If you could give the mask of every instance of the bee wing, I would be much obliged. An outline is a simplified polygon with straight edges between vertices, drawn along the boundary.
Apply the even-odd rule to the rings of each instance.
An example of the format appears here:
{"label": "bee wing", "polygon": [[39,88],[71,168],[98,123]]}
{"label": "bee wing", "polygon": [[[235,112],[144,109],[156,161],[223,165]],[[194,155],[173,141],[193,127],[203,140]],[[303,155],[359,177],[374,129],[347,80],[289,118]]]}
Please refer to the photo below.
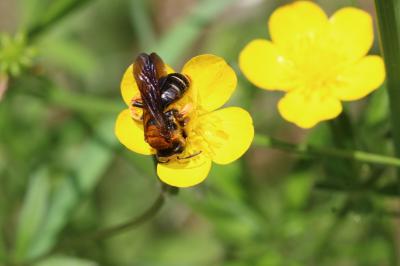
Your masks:
{"label": "bee wing", "polygon": [[[139,90],[141,94],[142,101],[145,107],[149,112],[155,120],[157,125],[162,129],[166,129],[166,124],[162,105],[160,88],[159,87],[159,81],[158,76],[161,74],[157,72],[157,68],[161,69],[162,72],[161,66],[158,66],[160,61],[159,60],[157,64],[153,62],[152,57],[156,59],[156,63],[158,59],[151,54],[150,56],[146,54],[140,54],[135,61],[133,71],[134,77],[138,85]],[[163,61],[157,56],[161,61]]]}
{"label": "bee wing", "polygon": [[150,59],[153,64],[155,68],[156,76],[157,80],[161,80],[160,79],[165,77],[168,75],[167,70],[163,61],[156,53],[151,53],[150,55]]}

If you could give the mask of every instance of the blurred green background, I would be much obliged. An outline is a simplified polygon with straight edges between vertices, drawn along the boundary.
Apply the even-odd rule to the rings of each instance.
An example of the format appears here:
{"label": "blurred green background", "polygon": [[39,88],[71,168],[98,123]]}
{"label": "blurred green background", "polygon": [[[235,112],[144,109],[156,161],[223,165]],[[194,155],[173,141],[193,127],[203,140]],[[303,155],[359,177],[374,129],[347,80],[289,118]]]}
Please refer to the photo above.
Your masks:
{"label": "blurred green background", "polygon": [[[0,0],[0,63],[8,77],[8,86],[4,73],[0,80],[0,87],[8,88],[0,103],[0,265],[77,266],[107,265],[124,266],[374,266],[400,265],[400,225],[397,193],[393,168],[340,159],[297,155],[282,151],[253,146],[241,160],[224,167],[214,165],[208,180],[194,188],[180,190],[177,195],[169,195],[162,209],[155,217],[142,225],[101,240],[91,241],[86,234],[132,219],[150,207],[159,194],[160,184],[155,174],[151,158],[132,153],[116,141],[113,131],[114,121],[119,111],[125,107],[119,93],[119,83],[123,72],[139,52],[156,52],[177,70],[191,57],[203,53],[211,53],[224,57],[237,72],[239,80],[238,88],[228,105],[242,106],[251,112],[257,132],[292,143],[307,143],[318,146],[362,150],[382,154],[391,154],[386,92],[382,88],[364,100],[345,105],[345,113],[333,122],[325,122],[308,131],[302,130],[284,121],[277,112],[276,105],[281,93],[257,90],[240,73],[237,64],[238,52],[253,38],[268,38],[267,19],[276,7],[290,1],[263,0]],[[374,14],[373,1],[317,0],[329,15],[342,6],[357,6]],[[372,53],[379,54],[377,37]]]}

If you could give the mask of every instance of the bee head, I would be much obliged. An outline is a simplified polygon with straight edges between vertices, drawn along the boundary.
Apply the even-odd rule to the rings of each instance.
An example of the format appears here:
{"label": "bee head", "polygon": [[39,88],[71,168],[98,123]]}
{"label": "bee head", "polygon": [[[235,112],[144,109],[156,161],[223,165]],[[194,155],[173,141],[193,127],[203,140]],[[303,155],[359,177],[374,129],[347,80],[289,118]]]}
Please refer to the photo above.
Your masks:
{"label": "bee head", "polygon": [[183,152],[185,148],[185,144],[180,139],[176,138],[174,139],[173,139],[169,148],[160,150],[157,151],[157,156],[160,157],[169,157],[173,155],[182,153]]}

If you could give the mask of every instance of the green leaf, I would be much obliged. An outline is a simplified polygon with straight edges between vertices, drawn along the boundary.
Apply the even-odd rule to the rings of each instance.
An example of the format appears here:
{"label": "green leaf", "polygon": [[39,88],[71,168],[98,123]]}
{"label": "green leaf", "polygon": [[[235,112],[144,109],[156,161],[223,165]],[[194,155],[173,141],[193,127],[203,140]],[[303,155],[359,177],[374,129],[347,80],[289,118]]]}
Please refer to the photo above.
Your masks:
{"label": "green leaf", "polygon": [[21,1],[17,1],[21,4],[19,5],[22,15],[21,20],[25,28],[32,24],[34,24],[38,19],[42,13],[44,9],[44,5],[46,1],[40,0],[23,0]]}
{"label": "green leaf", "polygon": [[[400,119],[397,117],[400,112],[400,107],[399,103],[400,99],[400,64],[399,66],[400,58],[400,1],[390,0],[385,1],[375,0],[375,4],[378,24],[379,28],[380,42],[383,55],[386,67],[386,87],[388,95],[391,127],[392,139],[394,146],[395,154],[400,157]],[[398,169],[397,174],[398,179],[400,182],[400,172]],[[398,185],[398,190],[400,194],[400,185]]]}
{"label": "green leaf", "polygon": [[45,220],[40,229],[40,233],[35,242],[35,246],[29,250],[29,257],[33,258],[42,254],[49,250],[55,243],[60,232],[70,219],[72,212],[79,202],[91,193],[103,174],[109,166],[113,158],[113,154],[109,148],[109,146],[113,147],[117,142],[113,134],[114,118],[110,118],[102,121],[96,131],[98,139],[91,139],[87,141],[77,155],[75,160],[71,168],[70,173],[62,177],[55,185],[50,202],[48,213]]}
{"label": "green leaf", "polygon": [[6,249],[5,244],[3,238],[4,240],[3,232],[0,231],[0,264],[1,266],[4,261],[5,263],[6,257]]}
{"label": "green leaf", "polygon": [[212,170],[208,179],[208,182],[227,198],[237,201],[242,201],[244,197],[243,187],[241,183],[241,179],[243,174],[243,169],[242,171],[240,160],[235,162],[228,165],[213,165]]}
{"label": "green leaf", "polygon": [[221,246],[211,233],[197,231],[192,233],[183,235],[184,234],[175,235],[172,237],[158,237],[152,240],[152,249],[146,249],[138,256],[137,265],[146,266],[163,266],[167,265],[180,266],[196,266],[213,265],[218,258],[222,256],[223,251]]}
{"label": "green leaf", "polygon": [[295,208],[300,208],[305,206],[309,197],[313,184],[312,174],[309,172],[301,172],[299,171],[287,176],[287,181],[285,185],[285,195],[287,203],[290,207]]}
{"label": "green leaf", "polygon": [[174,27],[164,34],[164,35],[158,43],[152,50],[158,52],[163,59],[169,64],[174,65],[191,46],[201,34],[205,26],[212,21],[226,8],[230,5],[235,3],[238,0],[221,0],[217,1],[213,0],[203,0],[198,3],[198,5],[194,7],[193,11],[185,17]]}
{"label": "green leaf", "polygon": [[260,234],[262,223],[258,213],[243,201],[244,195],[243,187],[241,183],[242,173],[240,161],[229,165],[220,166],[214,165],[207,182],[209,189],[206,189],[204,197],[200,199],[192,193],[185,190],[180,193],[186,202],[187,202],[197,211],[206,217],[210,221],[216,229],[217,234],[227,242],[234,243],[245,242]]}
{"label": "green leaf", "polygon": [[385,88],[381,88],[374,92],[369,99],[368,104],[364,113],[363,118],[365,124],[370,127],[379,126],[384,122],[388,120],[389,115],[389,111],[388,107],[389,105],[389,101],[387,91]]}
{"label": "green leaf", "polygon": [[32,249],[35,243],[34,240],[38,234],[40,228],[45,221],[45,218],[49,202],[49,197],[50,187],[48,171],[45,169],[40,169],[38,172],[34,173],[30,181],[21,212],[19,216],[16,237],[16,241],[14,257],[18,261],[24,260],[31,249]]}
{"label": "green leaf", "polygon": [[85,266],[96,266],[99,265],[95,262],[88,260],[79,258],[63,256],[54,256],[35,264],[35,266]]}
{"label": "green leaf", "polygon": [[148,47],[154,43],[156,38],[154,28],[150,14],[149,9],[149,1],[143,0],[134,0],[130,2],[130,9],[132,25],[134,27],[135,31],[138,36],[139,45],[142,50]]}
{"label": "green leaf", "polygon": [[284,258],[279,251],[271,249],[268,251],[259,258],[257,262],[256,266],[274,266],[285,265],[283,264]]}
{"label": "green leaf", "polygon": [[57,1],[51,1],[48,6],[42,14],[39,19],[32,24],[28,30],[28,35],[31,39],[35,37],[44,31],[49,27],[53,26],[59,21],[63,18],[79,8],[86,3],[92,0],[59,0]]}
{"label": "green leaf", "polygon": [[54,65],[61,67],[64,71],[68,71],[78,76],[88,76],[96,72],[99,66],[99,62],[97,58],[90,49],[85,47],[80,43],[72,40],[68,40],[58,37],[52,38],[47,38],[39,44],[41,55],[42,60],[47,61]]}

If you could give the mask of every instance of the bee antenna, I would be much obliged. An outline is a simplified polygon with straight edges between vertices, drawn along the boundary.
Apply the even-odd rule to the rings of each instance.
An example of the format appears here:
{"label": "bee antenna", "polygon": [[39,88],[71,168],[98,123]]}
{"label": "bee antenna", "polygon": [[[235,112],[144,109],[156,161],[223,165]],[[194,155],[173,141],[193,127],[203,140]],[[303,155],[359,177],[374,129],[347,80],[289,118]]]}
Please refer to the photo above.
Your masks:
{"label": "bee antenna", "polygon": [[192,154],[186,157],[181,157],[177,156],[177,159],[180,160],[188,159],[196,156],[202,153],[202,151],[198,151],[198,152]]}

